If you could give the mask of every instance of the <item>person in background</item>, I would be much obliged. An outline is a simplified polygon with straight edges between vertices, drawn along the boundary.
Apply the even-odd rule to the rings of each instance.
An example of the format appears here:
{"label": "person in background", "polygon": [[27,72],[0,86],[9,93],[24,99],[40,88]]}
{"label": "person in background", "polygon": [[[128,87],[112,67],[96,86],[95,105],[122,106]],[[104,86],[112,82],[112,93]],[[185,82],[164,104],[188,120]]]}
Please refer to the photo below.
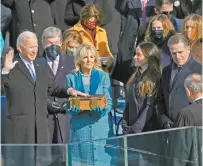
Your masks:
{"label": "person in background", "polygon": [[61,48],[61,52],[65,55],[72,56],[74,55],[74,53],[77,49],[83,42],[83,41],[82,37],[78,31],[70,29],[69,29],[63,32],[63,40]]}
{"label": "person in background", "polygon": [[187,97],[187,95],[185,91],[183,82],[187,76],[193,73],[196,73],[201,74],[202,72],[202,65],[201,65],[193,59],[190,53],[190,47],[188,39],[182,34],[176,34],[171,37],[168,41],[168,46],[172,56],[173,60],[173,62],[169,65],[164,68],[162,73],[160,90],[158,98],[158,108],[160,124],[160,128],[171,128],[177,116],[178,112],[189,105],[189,101]]}
{"label": "person in background", "polygon": [[167,16],[163,14],[159,14],[159,15],[154,16],[148,25],[146,32],[145,39],[145,41],[152,42],[156,44],[160,50],[161,62],[161,64],[163,68],[171,63],[172,59],[169,49],[167,45],[168,40],[171,36],[175,34],[175,30],[173,25]]}
{"label": "person in background", "polygon": [[187,16],[184,20],[182,32],[189,40],[190,44],[191,52],[192,57],[199,63],[202,64],[202,17],[200,15],[194,14],[190,14],[192,15]]}
{"label": "person in background", "polygon": [[123,128],[124,134],[139,133],[145,131],[149,131],[155,129],[154,124],[152,120],[152,116],[155,109],[157,92],[159,87],[159,83],[161,76],[160,57],[160,53],[158,47],[154,44],[150,42],[144,42],[140,43],[136,49],[135,57],[134,58],[136,70],[135,72],[129,80],[127,84],[127,90],[128,94],[127,101],[127,105],[123,117],[123,122],[122,126]]}
{"label": "person in background", "polygon": [[112,63],[114,58],[111,52],[110,51],[107,36],[106,30],[100,27],[103,21],[103,14],[100,8],[97,6],[93,4],[88,4],[82,8],[80,15],[80,21],[76,24],[71,29],[77,30],[81,35],[83,39],[83,42],[88,43],[90,43],[95,46],[102,61],[102,66],[103,70],[108,71],[108,70]]}
{"label": "person in background", "polygon": [[[66,56],[61,53],[60,48],[61,50],[62,40],[62,33],[60,29],[55,27],[48,27],[43,31],[42,38],[42,45],[44,49],[44,52],[43,57],[47,63],[51,74],[54,79],[55,83],[61,86],[61,87],[65,87],[65,83],[66,75],[71,72],[74,68],[74,58],[70,56]],[[48,96],[48,112],[49,128],[49,132],[52,143],[62,143],[66,144],[69,142],[70,124],[70,117],[68,114],[64,114],[64,113],[61,108],[62,104],[66,101],[66,99],[50,96]],[[61,151],[52,153],[54,157],[55,156],[54,160],[58,162],[58,161],[65,165],[65,148],[64,150],[61,146]],[[63,156],[62,160],[60,157],[57,158],[57,154],[61,154],[61,152]],[[58,148],[54,147],[53,149],[55,150]]]}
{"label": "person in background", "polygon": [[202,75],[194,73],[194,74],[189,75],[185,80],[184,82],[184,86],[189,100],[191,104],[185,108],[181,110],[178,114],[173,127],[195,126],[202,126],[202,101],[203,97],[202,82]]}
{"label": "person in background", "polygon": [[173,6],[176,17],[180,19],[183,19],[187,16],[193,13],[193,2],[191,2],[195,0],[175,0],[173,4],[174,4]]}
{"label": "person in background", "polygon": [[181,32],[183,21],[184,20],[176,18],[176,13],[175,15],[173,0],[155,0],[155,9],[154,9],[156,14],[163,14],[167,15],[167,16],[170,20],[174,26],[176,31],[177,32]]}
{"label": "person in background", "polygon": [[[66,76],[66,88],[73,88],[79,90],[84,93],[91,95],[95,95],[97,94],[101,95],[105,95],[107,99],[107,104],[105,108],[97,107],[92,108],[92,110],[82,111],[77,107],[75,106],[71,109],[69,106],[68,100],[67,103],[66,112],[72,116],[71,121],[71,129],[70,142],[73,143],[88,141],[93,141],[91,140],[106,138],[110,137],[114,135],[111,127],[112,126],[109,114],[112,108],[111,87],[110,79],[108,74],[101,69],[101,65],[100,61],[99,56],[95,47],[91,44],[83,43],[78,49],[75,53],[75,67],[74,71]],[[111,156],[107,153],[105,151],[106,140],[104,140],[99,142],[99,147],[95,144],[73,144],[71,147],[71,154],[73,162],[84,162],[84,164],[96,165],[100,165],[101,162],[104,165],[108,165],[111,161]]]}

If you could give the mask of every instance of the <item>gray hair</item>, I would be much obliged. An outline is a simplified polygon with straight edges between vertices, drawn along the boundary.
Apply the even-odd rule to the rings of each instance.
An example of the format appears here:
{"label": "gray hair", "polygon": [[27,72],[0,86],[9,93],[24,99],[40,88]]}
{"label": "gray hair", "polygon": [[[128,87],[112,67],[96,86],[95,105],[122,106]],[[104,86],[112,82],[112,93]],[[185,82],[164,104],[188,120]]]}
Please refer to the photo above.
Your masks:
{"label": "gray hair", "polygon": [[37,40],[37,37],[35,33],[27,30],[26,30],[21,33],[20,34],[17,39],[16,45],[18,49],[19,45],[23,45],[25,40],[25,39],[29,39],[35,37],[36,37]]}
{"label": "gray hair", "polygon": [[169,48],[170,45],[177,44],[180,42],[182,42],[186,48],[187,47],[189,46],[189,41],[186,36],[180,33],[178,33],[174,35],[169,38],[167,45]]}
{"label": "gray hair", "polygon": [[43,31],[41,42],[42,42],[42,44],[43,48],[46,44],[47,39],[49,38],[53,38],[58,36],[59,37],[61,42],[62,42],[62,32],[59,28],[53,27],[52,26],[47,28]]}
{"label": "gray hair", "polygon": [[202,92],[202,75],[195,73],[190,75],[185,79],[184,83],[184,87],[189,89],[191,91],[195,93]]}

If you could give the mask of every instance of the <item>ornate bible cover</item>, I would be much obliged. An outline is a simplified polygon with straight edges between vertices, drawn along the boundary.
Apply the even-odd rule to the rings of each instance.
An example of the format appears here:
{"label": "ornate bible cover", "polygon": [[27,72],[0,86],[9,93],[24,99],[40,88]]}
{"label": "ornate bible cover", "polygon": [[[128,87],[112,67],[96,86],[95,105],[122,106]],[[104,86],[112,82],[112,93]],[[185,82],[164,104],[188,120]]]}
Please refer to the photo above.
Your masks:
{"label": "ornate bible cover", "polygon": [[107,104],[106,97],[105,95],[92,95],[88,97],[79,97],[81,96],[73,97],[69,97],[70,107],[71,109],[73,106],[77,106],[79,109],[85,111],[83,110],[88,110],[88,111],[98,106],[102,108],[106,107]]}

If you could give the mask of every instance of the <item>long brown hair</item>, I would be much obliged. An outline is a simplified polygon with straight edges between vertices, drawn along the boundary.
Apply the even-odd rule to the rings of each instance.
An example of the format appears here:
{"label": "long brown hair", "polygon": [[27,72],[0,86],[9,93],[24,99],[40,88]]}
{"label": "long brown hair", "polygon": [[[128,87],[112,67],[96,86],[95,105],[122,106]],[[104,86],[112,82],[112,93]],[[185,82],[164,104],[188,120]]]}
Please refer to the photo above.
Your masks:
{"label": "long brown hair", "polygon": [[187,21],[191,20],[193,23],[195,30],[194,30],[191,38],[188,38],[190,42],[190,46],[192,47],[195,42],[201,39],[202,39],[202,17],[200,15],[194,14],[192,14],[188,16],[184,19],[183,25],[182,32],[184,35],[186,34],[185,31]]}
{"label": "long brown hair", "polygon": [[163,14],[159,14],[159,15],[154,16],[148,25],[146,32],[145,39],[145,41],[151,41],[152,24],[155,21],[160,21],[162,23],[163,29],[163,38],[167,38],[170,34],[175,34],[175,29],[173,25],[167,16]]}
{"label": "long brown hair", "polygon": [[[157,92],[158,90],[157,83],[161,76],[160,53],[160,52],[157,46],[151,42],[143,42],[138,45],[142,51],[143,55],[148,59],[148,67],[144,72],[139,79],[138,87],[139,94],[141,97],[150,96]],[[135,81],[135,80],[139,78],[137,77],[139,70],[139,68],[136,68],[136,70],[134,74],[132,75],[127,84],[127,88],[129,88]]]}

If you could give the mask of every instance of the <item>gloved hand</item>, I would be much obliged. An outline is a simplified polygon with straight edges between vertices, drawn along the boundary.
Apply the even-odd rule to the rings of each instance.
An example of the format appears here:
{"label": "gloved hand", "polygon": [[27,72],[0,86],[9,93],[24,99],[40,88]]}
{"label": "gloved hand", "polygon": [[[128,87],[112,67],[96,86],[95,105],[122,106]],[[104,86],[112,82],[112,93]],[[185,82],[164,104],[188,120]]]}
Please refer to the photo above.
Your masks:
{"label": "gloved hand", "polygon": [[111,106],[108,106],[103,109],[100,107],[96,107],[91,110],[92,111],[101,117],[105,116],[108,112],[110,112],[112,108]]}
{"label": "gloved hand", "polygon": [[77,107],[75,106],[74,105],[72,109],[68,108],[70,109],[66,109],[66,113],[70,114],[72,116],[76,116],[80,111],[81,110]]}
{"label": "gloved hand", "polygon": [[168,121],[164,123],[163,126],[164,129],[168,129],[172,128],[173,124],[173,122],[169,121]]}
{"label": "gloved hand", "polygon": [[51,114],[57,113],[61,113],[61,108],[60,104],[59,104],[56,102],[52,101],[49,99],[47,99],[47,104],[48,112]]}

